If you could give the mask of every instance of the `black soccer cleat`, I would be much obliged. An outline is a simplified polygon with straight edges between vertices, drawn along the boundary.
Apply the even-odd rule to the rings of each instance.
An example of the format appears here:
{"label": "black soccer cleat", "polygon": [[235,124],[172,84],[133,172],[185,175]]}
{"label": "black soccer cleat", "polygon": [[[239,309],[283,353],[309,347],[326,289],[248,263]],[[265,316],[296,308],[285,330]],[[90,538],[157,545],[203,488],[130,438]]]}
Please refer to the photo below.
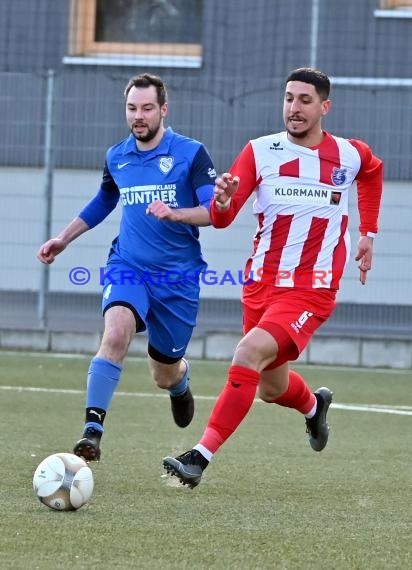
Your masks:
{"label": "black soccer cleat", "polygon": [[330,428],[326,420],[327,413],[332,400],[333,393],[327,387],[322,387],[313,392],[317,400],[317,409],[315,415],[311,418],[306,418],[306,430],[309,435],[309,442],[313,450],[319,452],[323,450],[328,442],[329,432]]}
{"label": "black soccer cleat", "polygon": [[175,476],[180,480],[183,485],[188,485],[189,488],[193,488],[199,485],[204,470],[207,466],[209,462],[199,451],[193,449],[175,458],[171,457],[165,457],[163,460],[163,465],[168,474]]}
{"label": "black soccer cleat", "polygon": [[188,385],[186,392],[178,396],[170,396],[171,403],[171,407],[173,418],[175,422],[179,427],[184,428],[188,426],[191,422],[193,418],[194,414],[194,399],[189,386]]}
{"label": "black soccer cleat", "polygon": [[99,461],[101,456],[100,442],[103,432],[100,431],[91,427],[85,429],[83,436],[75,445],[73,449],[73,453],[78,456],[83,458],[86,462],[95,461]]}

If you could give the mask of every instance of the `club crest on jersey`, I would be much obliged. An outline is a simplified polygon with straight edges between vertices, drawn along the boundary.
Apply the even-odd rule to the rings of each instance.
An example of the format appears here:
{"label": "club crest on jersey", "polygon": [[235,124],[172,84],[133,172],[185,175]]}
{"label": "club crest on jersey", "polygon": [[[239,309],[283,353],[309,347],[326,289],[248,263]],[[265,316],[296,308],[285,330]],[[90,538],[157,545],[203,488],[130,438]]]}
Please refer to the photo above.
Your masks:
{"label": "club crest on jersey", "polygon": [[174,161],[173,157],[168,156],[170,157],[162,157],[159,162],[159,167],[161,171],[165,174],[166,174],[172,169],[174,162]]}
{"label": "club crest on jersey", "polygon": [[341,169],[334,167],[333,169],[331,178],[334,185],[337,186],[344,184],[346,181],[346,169],[342,168]]}

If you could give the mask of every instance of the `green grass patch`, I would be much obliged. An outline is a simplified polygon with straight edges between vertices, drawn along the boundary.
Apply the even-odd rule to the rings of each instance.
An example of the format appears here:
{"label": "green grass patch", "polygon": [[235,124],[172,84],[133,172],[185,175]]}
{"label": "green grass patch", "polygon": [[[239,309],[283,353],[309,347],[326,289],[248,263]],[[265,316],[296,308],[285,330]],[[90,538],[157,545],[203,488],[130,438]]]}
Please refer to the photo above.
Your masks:
{"label": "green grass patch", "polygon": [[[225,381],[228,363],[193,361],[191,386],[197,399],[195,420],[183,431],[172,422],[168,397],[154,386],[144,360],[127,359],[120,387],[106,421],[101,463],[92,465],[96,486],[89,504],[75,512],[54,512],[38,502],[32,490],[32,477],[37,464],[50,453],[69,451],[82,433],[85,397],[84,388],[90,358],[0,353],[0,417],[1,433],[0,456],[0,568],[5,570],[116,569],[244,570],[368,570],[412,568],[411,541],[412,472],[411,467],[412,416],[335,408],[328,413],[332,431],[327,449],[318,455],[311,450],[307,442],[303,418],[296,411],[256,402],[246,420],[214,458],[197,489],[185,489],[163,473],[161,457],[187,450],[199,440],[214,402]],[[412,372],[298,367],[313,390],[324,384],[333,389],[335,404],[353,404],[412,407]]]}

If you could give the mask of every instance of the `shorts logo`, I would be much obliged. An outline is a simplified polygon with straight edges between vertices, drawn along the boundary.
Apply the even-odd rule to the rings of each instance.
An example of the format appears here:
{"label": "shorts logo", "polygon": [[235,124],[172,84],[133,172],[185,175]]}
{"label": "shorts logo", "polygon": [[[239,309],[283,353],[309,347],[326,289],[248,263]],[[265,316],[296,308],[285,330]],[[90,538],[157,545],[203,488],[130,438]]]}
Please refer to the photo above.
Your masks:
{"label": "shorts logo", "polygon": [[172,169],[174,162],[174,161],[173,157],[162,157],[159,162],[159,167],[161,171],[165,174],[166,174]]}
{"label": "shorts logo", "polygon": [[104,292],[104,296],[103,294],[104,299],[108,299],[110,295],[112,287],[112,283],[111,283],[105,288]]}
{"label": "shorts logo", "polygon": [[298,334],[307,320],[314,314],[308,311],[304,311],[297,320],[291,323],[290,324],[294,331]]}
{"label": "shorts logo", "polygon": [[173,353],[178,352],[184,349],[185,347],[185,345],[184,345],[181,347],[177,348],[173,347],[172,350]]}
{"label": "shorts logo", "polygon": [[334,167],[332,173],[332,181],[335,186],[339,186],[345,183],[346,181],[346,169],[343,168],[341,169]]}

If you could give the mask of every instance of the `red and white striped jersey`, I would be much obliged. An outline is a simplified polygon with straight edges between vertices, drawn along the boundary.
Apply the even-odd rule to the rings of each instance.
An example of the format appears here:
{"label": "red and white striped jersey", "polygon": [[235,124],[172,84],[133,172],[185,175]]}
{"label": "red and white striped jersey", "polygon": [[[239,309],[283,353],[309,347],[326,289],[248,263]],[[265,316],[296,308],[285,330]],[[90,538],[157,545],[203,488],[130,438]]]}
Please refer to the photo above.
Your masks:
{"label": "red and white striped jersey", "polygon": [[219,210],[213,200],[211,208],[211,219],[214,227],[227,227],[254,190],[256,195],[253,205],[253,212],[257,219],[257,229],[255,234],[252,253],[246,264],[246,277],[256,281],[262,281],[281,287],[337,289],[350,253],[350,238],[348,228],[348,204],[349,192],[356,182],[361,235],[374,235],[378,230],[378,219],[382,189],[383,166],[381,160],[373,154],[368,145],[362,141],[339,138],[324,131],[324,138],[320,145],[309,148],[289,142],[286,131],[249,141],[238,156],[230,170],[231,174],[240,178],[239,187],[227,210]]}

